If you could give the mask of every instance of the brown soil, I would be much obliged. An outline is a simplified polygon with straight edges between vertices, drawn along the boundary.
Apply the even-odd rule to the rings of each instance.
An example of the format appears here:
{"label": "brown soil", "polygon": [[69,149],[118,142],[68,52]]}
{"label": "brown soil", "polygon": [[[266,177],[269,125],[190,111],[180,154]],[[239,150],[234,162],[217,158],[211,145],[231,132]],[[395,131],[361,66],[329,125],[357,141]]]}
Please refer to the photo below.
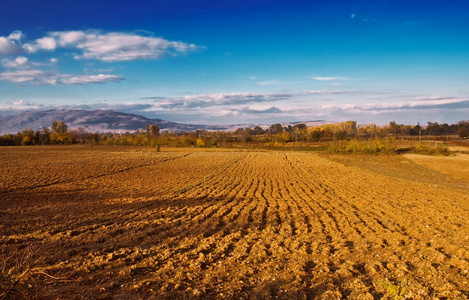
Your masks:
{"label": "brown soil", "polygon": [[137,148],[95,147],[93,151],[84,147],[0,147],[0,245],[3,253],[22,252],[32,246],[35,273],[17,283],[19,289],[37,298],[52,299],[220,299],[394,299],[385,288],[386,283],[407,288],[404,297],[410,299],[468,299],[469,290],[469,180],[464,173],[449,174],[415,158],[392,156],[321,155],[295,152],[156,152]]}

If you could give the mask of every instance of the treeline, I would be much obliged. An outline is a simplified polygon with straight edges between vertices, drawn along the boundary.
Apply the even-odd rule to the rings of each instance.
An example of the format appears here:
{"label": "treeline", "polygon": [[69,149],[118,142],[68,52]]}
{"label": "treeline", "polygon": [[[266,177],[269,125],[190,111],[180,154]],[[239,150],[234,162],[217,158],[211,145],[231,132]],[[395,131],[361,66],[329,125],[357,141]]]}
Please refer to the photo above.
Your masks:
{"label": "treeline", "polygon": [[436,122],[428,122],[426,128],[421,128],[420,125],[412,126],[406,125],[402,125],[396,124],[394,121],[389,123],[389,133],[397,135],[418,135],[420,130],[422,135],[457,135],[460,137],[464,138],[469,136],[469,121],[460,121],[455,124],[445,124],[447,123],[440,124]]}
{"label": "treeline", "polygon": [[0,146],[21,145],[86,144],[84,143],[107,145],[161,146],[182,147],[229,147],[235,144],[244,144],[268,146],[274,147],[309,142],[325,142],[357,139],[384,138],[391,136],[397,137],[402,136],[433,135],[437,136],[446,135],[457,135],[464,138],[469,136],[469,121],[461,121],[456,124],[441,124],[428,122],[427,126],[397,124],[393,121],[386,126],[378,126],[374,124],[359,125],[354,121],[350,121],[311,127],[304,124],[290,125],[285,127],[280,124],[275,124],[266,129],[257,126],[253,128],[240,128],[232,132],[199,130],[191,132],[178,132],[164,131],[160,132],[160,128],[156,125],[147,125],[145,129],[140,129],[135,132],[117,133],[110,132],[106,133],[89,133],[82,127],[70,131],[64,121],[54,121],[51,127],[37,130],[26,129],[15,134],[5,134],[0,137]]}

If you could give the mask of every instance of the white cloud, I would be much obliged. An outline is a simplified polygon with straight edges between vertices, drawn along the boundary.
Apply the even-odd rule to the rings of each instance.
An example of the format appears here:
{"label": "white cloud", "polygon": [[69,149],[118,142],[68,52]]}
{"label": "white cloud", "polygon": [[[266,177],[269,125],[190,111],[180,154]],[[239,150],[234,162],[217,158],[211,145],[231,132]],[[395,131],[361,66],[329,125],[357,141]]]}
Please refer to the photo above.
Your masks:
{"label": "white cloud", "polygon": [[214,106],[233,105],[252,103],[258,103],[272,101],[277,101],[289,99],[295,95],[290,93],[237,93],[216,93],[212,94],[191,95],[180,98],[170,98],[160,99],[157,97],[154,103],[155,108],[166,109],[180,109],[205,108]]}
{"label": "white cloud", "polygon": [[446,102],[447,101],[452,101],[456,100],[457,102],[457,98],[453,97],[441,96],[424,96],[426,97],[419,96],[421,97],[416,97],[412,100],[415,101],[428,101],[437,102],[435,103],[442,101]]}
{"label": "white cloud", "polygon": [[193,51],[201,47],[191,44],[181,42],[171,41],[162,38],[123,33],[103,33],[98,31],[94,32],[70,31],[65,32],[53,32],[49,35],[55,40],[57,44],[63,47],[76,48],[82,50],[84,54],[75,56],[76,59],[96,59],[109,62],[118,61],[129,61],[143,59],[158,59],[168,55],[174,55]]}
{"label": "white cloud", "polygon": [[84,32],[80,31],[69,31],[65,32],[56,32],[51,35],[58,37],[58,41],[60,46],[66,46],[75,45],[80,42],[84,40],[86,36]]}
{"label": "white cloud", "polygon": [[22,100],[17,101],[12,103],[13,106],[34,106],[35,104],[31,102],[27,102],[21,99]]}
{"label": "white cloud", "polygon": [[8,59],[2,60],[2,62],[3,66],[9,68],[16,68],[21,67],[27,65],[28,61],[28,58],[22,56],[18,56],[15,60],[6,60]]}
{"label": "white cloud", "polygon": [[41,49],[50,50],[54,50],[56,47],[57,46],[55,41],[53,38],[45,37],[46,38],[39,39],[38,38],[37,43]]}
{"label": "white cloud", "polygon": [[22,32],[17,30],[17,31],[12,32],[8,37],[9,40],[14,40],[19,41],[23,38],[23,34]]}
{"label": "white cloud", "polygon": [[74,49],[81,51],[83,53],[73,56],[77,59],[95,59],[108,62],[140,60],[149,59],[159,59],[168,55],[173,55],[184,54],[194,50],[204,48],[194,44],[190,44],[178,41],[172,41],[157,37],[126,33],[117,32],[105,33],[101,31],[67,31],[51,32],[46,36],[24,44],[20,44],[23,37],[22,31],[15,31],[7,37],[0,37],[0,55],[11,55],[24,52],[31,53],[45,50],[52,51],[60,47]]}
{"label": "white cloud", "polygon": [[348,78],[344,77],[323,77],[320,76],[316,77],[312,77],[312,79],[320,81],[326,81],[341,80],[345,80]]}
{"label": "white cloud", "polygon": [[58,59],[56,58],[51,58],[50,61],[52,63],[57,63],[58,61]]}
{"label": "white cloud", "polygon": [[222,117],[225,116],[243,116],[243,117],[247,115],[259,115],[270,116],[268,115],[283,113],[281,112],[283,111],[276,107],[272,106],[268,106],[264,107],[255,107],[257,108],[249,107],[233,107],[225,109],[213,111],[209,114],[212,116]]}
{"label": "white cloud", "polygon": [[345,94],[345,92],[343,91],[326,90],[325,90],[312,90],[304,92],[307,94],[317,95],[322,94]]}
{"label": "white cloud", "polygon": [[23,45],[23,49],[27,52],[33,53],[42,50],[47,50],[51,51],[56,49],[57,45],[56,41],[53,38],[49,37],[43,37],[45,38],[38,39],[34,42],[32,43],[28,43]]}
{"label": "white cloud", "polygon": [[[215,124],[217,120],[222,123],[232,123],[247,122],[252,119],[258,121],[263,119],[271,123],[281,120],[290,121],[294,120],[303,121],[320,118],[334,121],[350,119],[355,119],[359,122],[365,120],[380,123],[384,116],[400,116],[410,116],[409,120],[413,122],[417,113],[419,118],[427,115],[428,120],[432,120],[432,114],[439,111],[469,110],[469,99],[450,97],[432,97],[404,99],[408,98],[403,95],[401,101],[385,101],[381,98],[364,102],[356,102],[348,98],[343,98],[339,94],[351,95],[355,92],[341,91],[317,90],[300,93],[278,94],[229,93],[194,95],[181,98],[173,98],[155,99],[153,107],[144,109],[145,113],[154,112],[161,116],[169,116],[172,121],[176,118],[185,118],[193,122],[201,119],[210,120]],[[307,94],[316,95],[326,94],[332,96],[324,102],[308,101]]]}
{"label": "white cloud", "polygon": [[70,77],[66,76],[62,76],[61,80],[60,81],[61,84],[77,84],[96,83],[117,82],[124,80],[123,79],[123,78],[118,76],[105,74],[100,74],[98,75],[94,75],[72,76]]}
{"label": "white cloud", "polygon": [[380,112],[384,112],[405,110],[428,109],[437,109],[445,107],[464,104],[464,105],[468,103],[469,99],[461,98],[448,97],[444,99],[441,97],[427,97],[428,101],[420,98],[416,98],[409,101],[389,102],[382,103],[376,104],[353,104],[349,103],[337,104],[326,104],[321,106],[321,109],[326,110],[340,110],[357,111],[364,113],[372,111],[376,113]]}
{"label": "white cloud", "polygon": [[16,58],[15,61],[18,65],[23,65],[27,63],[28,59],[28,58],[20,56]]}
{"label": "white cloud", "polygon": [[0,73],[0,80],[13,82],[17,83],[30,82],[38,81],[39,78],[43,78],[43,79],[39,81],[43,81],[46,78],[50,78],[50,74],[40,70],[16,70],[18,71],[6,72]]}
{"label": "white cloud", "polygon": [[55,85],[58,84],[62,84],[66,85],[75,84],[99,83],[118,82],[124,79],[118,76],[106,74],[92,75],[86,75],[76,76],[65,74],[59,74],[50,72],[46,72],[41,70],[18,70],[16,71],[6,72],[0,73],[0,80],[18,83],[47,84]]}
{"label": "white cloud", "polygon": [[17,43],[21,37],[19,32],[16,32],[16,31],[6,38],[4,37],[0,37],[0,55],[12,55],[20,53],[23,51],[22,49]]}

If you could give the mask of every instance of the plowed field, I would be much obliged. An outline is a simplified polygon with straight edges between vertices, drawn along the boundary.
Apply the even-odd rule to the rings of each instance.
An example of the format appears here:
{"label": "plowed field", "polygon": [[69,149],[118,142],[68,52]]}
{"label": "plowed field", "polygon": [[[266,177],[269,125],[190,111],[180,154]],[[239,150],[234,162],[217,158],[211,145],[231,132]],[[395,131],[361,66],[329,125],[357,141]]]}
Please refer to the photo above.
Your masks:
{"label": "plowed field", "polygon": [[0,148],[0,244],[3,252],[24,251],[31,244],[37,272],[28,279],[34,286],[24,288],[37,297],[48,299],[130,299],[382,299],[394,299],[385,288],[386,283],[406,287],[405,299],[467,299],[469,295],[469,183],[467,169],[458,175],[456,184],[450,185],[458,171],[434,168],[416,158],[369,156],[326,156],[309,153],[287,152],[158,152],[120,148],[51,147],[21,147],[17,148]]}

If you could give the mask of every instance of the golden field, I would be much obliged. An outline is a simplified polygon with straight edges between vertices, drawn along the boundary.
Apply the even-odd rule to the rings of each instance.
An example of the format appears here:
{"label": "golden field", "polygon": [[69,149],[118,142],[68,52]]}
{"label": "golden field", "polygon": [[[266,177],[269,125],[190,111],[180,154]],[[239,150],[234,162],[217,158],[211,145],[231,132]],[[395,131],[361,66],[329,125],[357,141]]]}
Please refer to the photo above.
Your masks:
{"label": "golden field", "polygon": [[30,297],[44,299],[358,299],[467,299],[469,295],[469,154],[446,157],[415,155],[343,155],[307,152],[255,151],[197,151],[190,149],[157,152],[143,148],[107,147],[51,147],[0,147],[0,263],[4,273],[1,293],[10,287],[9,297]]}

